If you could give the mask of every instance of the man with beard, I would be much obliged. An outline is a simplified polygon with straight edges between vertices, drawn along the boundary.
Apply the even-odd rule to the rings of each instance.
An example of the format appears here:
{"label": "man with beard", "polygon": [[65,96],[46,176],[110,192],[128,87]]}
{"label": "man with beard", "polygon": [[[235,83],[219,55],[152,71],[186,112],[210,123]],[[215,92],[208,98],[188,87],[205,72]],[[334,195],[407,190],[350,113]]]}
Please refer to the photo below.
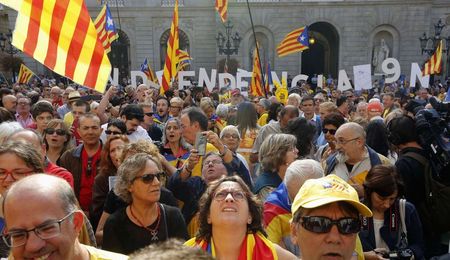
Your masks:
{"label": "man with beard", "polygon": [[325,175],[335,174],[352,185],[357,190],[360,197],[364,196],[362,185],[369,170],[374,166],[379,164],[390,165],[389,159],[382,155],[376,152],[367,145],[365,140],[366,134],[362,126],[353,122],[342,124],[335,133],[336,145],[336,149],[338,152],[329,156],[324,163]]}
{"label": "man with beard", "polygon": [[167,98],[165,97],[159,96],[156,102],[156,107],[157,113],[154,114],[154,117],[157,121],[157,123],[162,124],[166,123],[169,117],[170,117],[168,112],[169,108],[169,102]]}

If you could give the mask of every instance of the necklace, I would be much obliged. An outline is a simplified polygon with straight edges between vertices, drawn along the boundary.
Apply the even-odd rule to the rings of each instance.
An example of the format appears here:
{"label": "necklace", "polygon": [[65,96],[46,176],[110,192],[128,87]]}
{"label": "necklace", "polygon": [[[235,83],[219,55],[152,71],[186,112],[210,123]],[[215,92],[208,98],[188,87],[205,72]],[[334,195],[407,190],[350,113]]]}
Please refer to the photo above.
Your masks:
{"label": "necklace", "polygon": [[144,225],[134,214],[132,208],[131,204],[130,207],[130,213],[133,218],[138,222],[140,226],[144,228],[148,231],[149,231],[152,236],[151,240],[154,241],[158,240],[158,231],[160,223],[160,218],[161,220],[160,213],[160,208],[157,203],[156,206],[157,204],[158,214],[156,221],[156,227],[153,229],[150,228]]}

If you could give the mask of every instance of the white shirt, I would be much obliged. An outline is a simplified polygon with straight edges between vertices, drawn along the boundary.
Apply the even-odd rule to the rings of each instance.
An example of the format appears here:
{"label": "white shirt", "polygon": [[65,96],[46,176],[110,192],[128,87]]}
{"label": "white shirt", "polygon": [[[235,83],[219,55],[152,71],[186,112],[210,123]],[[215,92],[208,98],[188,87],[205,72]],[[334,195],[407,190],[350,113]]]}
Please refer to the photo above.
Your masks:
{"label": "white shirt", "polygon": [[[144,127],[138,126],[137,130],[135,131],[131,134],[127,135],[128,139],[129,139],[130,143],[136,143],[137,141],[144,140],[152,141],[151,137],[147,134],[149,133],[143,128]],[[100,137],[100,138],[104,144],[106,142],[107,136],[105,132],[105,129],[106,131],[108,123],[104,124],[100,127],[104,130],[103,131]]]}

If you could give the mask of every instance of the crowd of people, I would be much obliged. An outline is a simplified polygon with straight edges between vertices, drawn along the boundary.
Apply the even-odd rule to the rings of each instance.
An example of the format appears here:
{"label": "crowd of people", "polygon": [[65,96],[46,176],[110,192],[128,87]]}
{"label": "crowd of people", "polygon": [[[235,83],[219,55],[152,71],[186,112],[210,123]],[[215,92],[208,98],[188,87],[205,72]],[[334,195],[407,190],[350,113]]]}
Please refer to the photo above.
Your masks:
{"label": "crowd of people", "polygon": [[[0,88],[0,192],[2,201],[0,257],[52,259],[130,259],[157,259],[158,246],[168,248],[166,253],[198,259],[317,259],[324,257],[347,259],[387,259],[394,253],[409,254],[409,259],[426,259],[448,253],[450,231],[435,226],[426,214],[425,173],[427,169],[422,160],[433,161],[415,125],[417,111],[434,108],[429,104],[445,100],[449,84],[437,81],[429,88],[409,88],[400,83],[387,84],[375,82],[373,89],[361,91],[339,91],[331,79],[323,88],[303,81],[290,89],[287,101],[279,100],[270,92],[264,97],[247,96],[239,90],[197,87],[181,90],[173,88],[160,95],[159,89],[143,84],[136,86],[109,86],[102,96],[84,87],[44,80]],[[203,151],[198,145],[199,138],[207,140]]]}

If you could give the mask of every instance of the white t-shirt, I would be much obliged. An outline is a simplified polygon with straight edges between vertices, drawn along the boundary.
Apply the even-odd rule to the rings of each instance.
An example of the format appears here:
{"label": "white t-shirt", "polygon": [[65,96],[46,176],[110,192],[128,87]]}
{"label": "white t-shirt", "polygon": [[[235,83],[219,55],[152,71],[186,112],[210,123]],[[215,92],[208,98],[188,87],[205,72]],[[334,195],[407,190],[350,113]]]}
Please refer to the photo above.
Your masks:
{"label": "white t-shirt", "polygon": [[373,223],[375,236],[375,240],[376,248],[385,248],[389,250],[389,248],[388,246],[382,238],[380,234],[380,228],[383,227],[384,223],[384,219],[377,219],[373,218]]}

